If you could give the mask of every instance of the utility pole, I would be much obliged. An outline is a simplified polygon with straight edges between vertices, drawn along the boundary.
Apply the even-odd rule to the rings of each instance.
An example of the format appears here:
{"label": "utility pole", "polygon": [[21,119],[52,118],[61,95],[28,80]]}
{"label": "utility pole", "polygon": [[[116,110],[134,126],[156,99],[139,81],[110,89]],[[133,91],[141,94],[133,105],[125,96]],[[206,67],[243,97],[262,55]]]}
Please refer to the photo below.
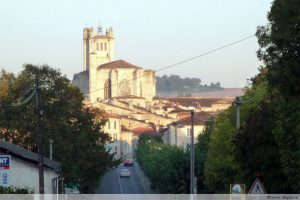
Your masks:
{"label": "utility pole", "polygon": [[52,160],[53,158],[53,144],[54,140],[52,139],[49,140],[50,144],[49,155],[49,159]]}
{"label": "utility pole", "polygon": [[234,102],[236,106],[236,130],[238,131],[240,127],[240,105],[242,104],[242,100],[241,97],[237,96]]}
{"label": "utility pole", "polygon": [[194,158],[195,160],[194,152],[195,154],[194,149],[194,112],[192,109],[191,114],[191,131],[190,135],[191,137],[191,141],[190,158],[190,194],[194,194],[195,193],[194,186]]}
{"label": "utility pole", "polygon": [[177,147],[177,132],[178,124],[175,124],[175,144]]}
{"label": "utility pole", "polygon": [[44,193],[44,172],[43,165],[44,167],[43,160],[43,154],[42,145],[41,120],[43,113],[42,109],[41,108],[41,104],[40,93],[39,82],[37,78],[36,79],[36,103],[37,121],[37,132],[38,158],[39,176],[39,193],[43,195]]}

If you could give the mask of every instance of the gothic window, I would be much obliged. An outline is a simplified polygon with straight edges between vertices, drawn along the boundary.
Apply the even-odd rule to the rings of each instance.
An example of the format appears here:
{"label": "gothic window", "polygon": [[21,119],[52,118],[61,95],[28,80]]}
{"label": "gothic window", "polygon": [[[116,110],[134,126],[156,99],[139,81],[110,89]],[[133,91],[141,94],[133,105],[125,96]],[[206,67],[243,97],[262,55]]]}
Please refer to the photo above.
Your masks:
{"label": "gothic window", "polygon": [[104,85],[104,99],[110,99],[111,97],[111,80],[109,79],[107,79]]}

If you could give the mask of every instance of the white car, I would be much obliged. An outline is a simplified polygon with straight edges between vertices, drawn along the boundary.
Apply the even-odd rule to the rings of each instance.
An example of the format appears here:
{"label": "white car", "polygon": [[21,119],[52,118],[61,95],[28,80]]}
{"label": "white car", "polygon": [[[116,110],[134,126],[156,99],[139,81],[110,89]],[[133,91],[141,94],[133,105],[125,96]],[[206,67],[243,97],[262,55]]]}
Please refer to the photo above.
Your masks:
{"label": "white car", "polygon": [[120,177],[130,177],[130,173],[128,169],[124,168],[126,169],[121,169],[120,173]]}

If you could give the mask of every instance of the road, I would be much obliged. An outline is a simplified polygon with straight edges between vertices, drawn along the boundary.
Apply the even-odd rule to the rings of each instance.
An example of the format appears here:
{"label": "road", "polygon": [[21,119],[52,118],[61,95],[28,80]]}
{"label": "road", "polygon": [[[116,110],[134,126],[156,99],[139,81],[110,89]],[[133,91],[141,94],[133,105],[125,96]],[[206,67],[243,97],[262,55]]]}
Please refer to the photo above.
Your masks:
{"label": "road", "polygon": [[[143,186],[142,185],[143,177],[137,167],[135,162],[134,167],[124,167],[123,165],[117,166],[119,167],[113,170],[112,170],[105,175],[102,179],[99,187],[96,191],[96,193],[101,194],[145,194],[145,191]],[[120,178],[119,173],[122,168],[128,168],[130,172],[130,177],[128,178]]]}

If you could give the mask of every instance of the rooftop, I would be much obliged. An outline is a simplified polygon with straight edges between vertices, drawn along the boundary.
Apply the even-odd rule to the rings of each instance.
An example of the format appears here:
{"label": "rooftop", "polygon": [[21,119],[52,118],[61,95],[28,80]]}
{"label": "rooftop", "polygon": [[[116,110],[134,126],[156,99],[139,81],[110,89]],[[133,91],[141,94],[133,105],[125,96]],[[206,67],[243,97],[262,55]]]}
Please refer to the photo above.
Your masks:
{"label": "rooftop", "polygon": [[[200,112],[196,113],[195,111],[194,116],[194,125],[204,125],[207,120],[211,117],[214,115],[212,113],[204,112]],[[173,123],[174,124],[191,125],[191,116],[187,116],[189,117],[184,118]]]}
{"label": "rooftop", "polygon": [[135,134],[142,134],[146,133],[153,134],[160,134],[153,129],[154,128],[148,127],[139,127],[134,129],[131,131]]}
{"label": "rooftop", "polygon": [[145,99],[145,98],[132,95],[126,95],[122,96],[112,97],[114,99]]}
{"label": "rooftop", "polygon": [[[5,151],[9,154],[12,154],[22,159],[35,162],[37,165],[38,163],[38,154],[25,149],[19,146],[8,142],[2,139],[0,139],[0,149]],[[49,158],[44,157],[43,161],[45,166],[52,169],[56,169],[60,168],[60,163],[56,161],[48,159]]]}
{"label": "rooftop", "polygon": [[131,64],[123,60],[117,60],[115,61],[103,64],[98,67],[98,69],[107,69],[122,68],[127,68],[142,69],[142,68]]}

